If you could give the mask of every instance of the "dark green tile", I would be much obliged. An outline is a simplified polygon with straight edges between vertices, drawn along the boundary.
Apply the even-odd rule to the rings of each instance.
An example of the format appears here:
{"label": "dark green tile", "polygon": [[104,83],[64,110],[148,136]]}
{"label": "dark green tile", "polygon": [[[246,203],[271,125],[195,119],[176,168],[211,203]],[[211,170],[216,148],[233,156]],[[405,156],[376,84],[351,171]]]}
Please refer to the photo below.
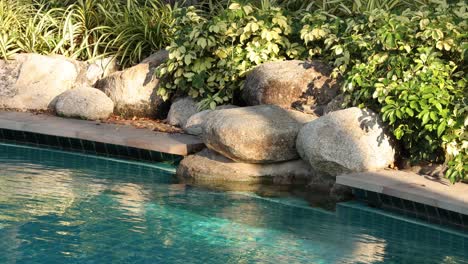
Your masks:
{"label": "dark green tile", "polygon": [[86,140],[81,140],[81,141],[83,148],[86,152],[95,154],[96,152],[96,151],[95,147],[94,142]]}
{"label": "dark green tile", "polygon": [[71,149],[71,144],[69,140],[69,138],[63,137],[58,137],[58,140],[60,144],[60,146],[62,149],[69,150]]}
{"label": "dark green tile", "polygon": [[69,138],[70,145],[71,149],[76,151],[83,152],[83,147],[81,143],[81,140],[79,139],[73,138]]}
{"label": "dark green tile", "polygon": [[117,156],[119,156],[119,154],[117,146],[113,144],[106,144],[107,152],[108,155]]}
{"label": "dark green tile", "polygon": [[100,154],[104,154],[107,155],[107,152],[105,144],[100,142],[94,142],[95,147],[96,151],[96,153]]}

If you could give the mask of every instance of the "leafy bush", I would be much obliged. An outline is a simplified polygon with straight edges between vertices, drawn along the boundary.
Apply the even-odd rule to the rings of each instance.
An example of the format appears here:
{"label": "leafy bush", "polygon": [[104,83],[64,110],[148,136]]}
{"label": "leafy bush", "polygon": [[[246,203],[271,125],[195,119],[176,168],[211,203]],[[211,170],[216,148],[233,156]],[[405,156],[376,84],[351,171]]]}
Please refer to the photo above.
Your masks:
{"label": "leafy bush", "polygon": [[449,4],[439,1],[438,5],[428,5],[418,10],[407,10],[395,13],[376,8],[358,15],[340,17],[321,10],[312,12],[300,11],[294,15],[275,7],[259,8],[248,5],[232,4],[229,8],[208,19],[192,8],[178,10],[174,30],[178,33],[169,48],[171,58],[156,71],[160,78],[164,78],[158,93],[167,98],[176,91],[187,94],[202,101],[201,107],[210,107],[230,101],[234,92],[241,89],[245,74],[257,65],[268,61],[301,58],[318,58],[328,61],[335,66],[334,74],[343,76],[346,81],[343,88],[346,101],[349,105],[371,108],[380,114],[402,147],[400,154],[416,162],[421,161],[446,162],[449,167],[446,175],[453,182],[465,179],[468,171],[467,98],[467,7],[465,3]]}
{"label": "leafy bush", "polygon": [[256,66],[268,61],[291,59],[298,58],[305,49],[295,40],[299,40],[298,34],[294,34],[297,21],[286,12],[278,8],[257,8],[249,4],[243,5],[234,3],[216,15],[208,19],[199,14],[193,7],[178,10],[174,31],[176,32],[174,40],[168,48],[170,53],[168,61],[158,68],[157,75],[163,78],[163,83],[159,89],[159,94],[166,98],[176,91],[183,92],[195,98],[202,99],[202,108],[212,107],[228,102],[233,99],[233,93],[241,88],[246,73]]}
{"label": "leafy bush", "polygon": [[359,17],[343,19],[329,16],[320,12],[306,15],[303,20],[305,24],[301,33],[312,57],[321,56],[334,63],[337,73],[343,74],[346,79],[344,90],[350,104],[363,107],[369,107],[379,112],[403,147],[402,155],[408,156],[414,161],[429,161],[440,162],[445,159],[449,166],[446,176],[453,182],[466,178],[468,170],[468,142],[466,127],[468,122],[467,89],[467,57],[468,41],[467,6],[464,2],[454,5],[441,4],[434,9],[415,11],[407,10],[400,15],[380,10],[375,10]]}

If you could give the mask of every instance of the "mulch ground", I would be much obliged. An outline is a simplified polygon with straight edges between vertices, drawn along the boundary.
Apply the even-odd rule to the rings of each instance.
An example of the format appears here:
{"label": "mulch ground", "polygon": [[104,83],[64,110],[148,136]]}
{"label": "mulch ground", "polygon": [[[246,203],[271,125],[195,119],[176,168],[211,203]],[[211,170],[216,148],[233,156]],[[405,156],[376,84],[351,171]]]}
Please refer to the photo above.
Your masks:
{"label": "mulch ground", "polygon": [[149,129],[153,131],[169,133],[183,133],[183,130],[177,127],[175,127],[164,122],[164,120],[158,120],[147,118],[139,118],[135,117],[131,119],[126,119],[116,115],[113,115],[107,119],[102,121],[104,123],[116,124],[125,125],[130,125],[142,129]]}

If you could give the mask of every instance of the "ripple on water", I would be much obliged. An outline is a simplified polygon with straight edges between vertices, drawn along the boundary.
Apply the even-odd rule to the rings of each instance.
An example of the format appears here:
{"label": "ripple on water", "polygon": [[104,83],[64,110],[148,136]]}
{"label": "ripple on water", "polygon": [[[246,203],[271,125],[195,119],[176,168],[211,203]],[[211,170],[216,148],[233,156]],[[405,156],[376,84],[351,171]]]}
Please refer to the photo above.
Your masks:
{"label": "ripple on water", "polygon": [[287,190],[277,190],[279,194],[258,186],[249,186],[241,192],[225,192],[232,187],[223,185],[196,187],[175,182],[171,174],[146,166],[41,150],[0,145],[0,263],[467,263],[468,242],[466,238],[445,232],[356,209],[340,206],[336,212],[329,212],[308,208],[305,202],[287,196]]}

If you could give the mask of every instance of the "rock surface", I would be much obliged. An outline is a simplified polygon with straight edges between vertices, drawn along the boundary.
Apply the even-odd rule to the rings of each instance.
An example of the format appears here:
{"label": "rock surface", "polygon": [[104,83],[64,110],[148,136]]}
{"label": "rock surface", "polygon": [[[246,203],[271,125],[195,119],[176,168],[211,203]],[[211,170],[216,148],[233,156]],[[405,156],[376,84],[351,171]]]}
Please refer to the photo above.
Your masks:
{"label": "rock surface", "polygon": [[113,73],[118,71],[119,69],[116,58],[114,57],[109,57],[107,58],[99,59],[92,62],[88,64],[86,72],[86,76],[88,80],[89,85],[93,86],[98,80],[108,76]]}
{"label": "rock surface", "polygon": [[177,176],[195,181],[245,182],[265,183],[290,184],[306,183],[313,175],[308,164],[302,160],[298,160],[269,164],[258,164],[238,163],[226,158],[219,154],[206,149],[198,153],[187,157],[182,160],[177,170]]}
{"label": "rock surface", "polygon": [[55,101],[54,99],[63,92],[76,86],[82,86],[81,82],[86,83],[86,78],[83,73],[85,68],[85,63],[81,63],[61,56],[46,56],[35,54],[20,54],[15,56],[13,60],[0,63],[0,108],[14,108],[24,110],[40,110],[53,108]]}
{"label": "rock surface", "polygon": [[192,98],[188,97],[182,97],[184,98],[179,98],[174,101],[171,106],[168,114],[167,119],[168,123],[174,126],[184,127],[188,119],[195,114],[198,113],[198,107],[196,102]]}
{"label": "rock surface", "polygon": [[226,109],[238,108],[238,106],[230,105],[223,105],[222,106],[218,106],[215,110],[207,109],[209,110],[204,110],[193,115],[188,119],[183,128],[186,133],[198,136],[202,134],[202,126],[206,119],[206,116],[213,111],[219,110]]}
{"label": "rock surface", "polygon": [[297,111],[286,110],[274,105],[262,105],[256,106],[214,111],[208,114],[207,119],[203,125],[203,140],[207,147],[235,161],[250,163],[269,163],[297,159],[298,155],[296,150],[295,143],[297,135],[304,123],[314,120],[315,116],[304,114]]}
{"label": "rock surface", "polygon": [[341,94],[337,96],[328,103],[324,109],[324,114],[327,114],[336,111],[345,109],[346,108],[342,106],[345,104],[345,96],[342,94]]}
{"label": "rock surface", "polygon": [[96,120],[108,118],[113,112],[114,104],[111,99],[106,96],[102,91],[94,88],[78,88],[66,91],[58,96],[55,107],[57,114],[67,117],[76,117],[91,120]]}
{"label": "rock surface", "polygon": [[153,54],[141,61],[141,64],[148,64],[150,67],[155,68],[157,67],[164,62],[169,58],[169,53],[167,50],[163,49]]}
{"label": "rock surface", "polygon": [[340,87],[336,80],[330,78],[331,68],[327,65],[317,61],[308,62],[296,60],[265,63],[255,68],[247,77],[242,93],[242,97],[248,105],[272,104],[287,108],[293,107],[305,112],[312,113],[321,114],[323,106],[330,102],[338,93]]}
{"label": "rock surface", "polygon": [[307,124],[302,128],[297,138],[297,149],[301,157],[308,162],[316,170],[321,173],[336,176],[343,173],[365,171],[385,168],[394,162],[394,150],[391,145],[389,138],[384,131],[383,125],[376,114],[369,110],[365,110],[354,107],[330,113]]}
{"label": "rock surface", "polygon": [[111,98],[115,105],[114,113],[128,117],[136,116],[141,117],[162,117],[166,111],[166,104],[161,97],[157,95],[157,87],[160,80],[154,77],[154,67],[149,64],[151,63],[142,63],[122,71],[116,72],[98,81],[95,86]]}

